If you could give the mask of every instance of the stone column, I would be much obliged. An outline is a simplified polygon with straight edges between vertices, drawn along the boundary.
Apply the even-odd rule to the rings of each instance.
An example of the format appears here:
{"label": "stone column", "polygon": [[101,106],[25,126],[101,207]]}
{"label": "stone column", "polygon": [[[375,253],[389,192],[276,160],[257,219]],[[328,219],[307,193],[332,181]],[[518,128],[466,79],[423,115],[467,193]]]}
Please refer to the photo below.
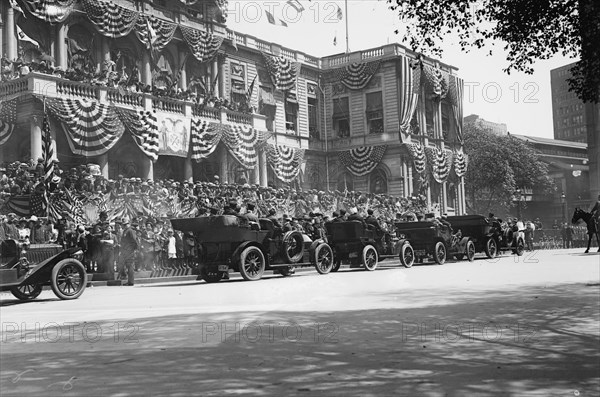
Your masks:
{"label": "stone column", "polygon": [[407,164],[408,180],[408,186],[409,196],[410,196],[414,195],[413,176],[413,170],[412,163],[411,165],[409,161]]}
{"label": "stone column", "polygon": [[105,61],[106,62],[107,62],[111,60],[110,52],[110,48],[108,38],[104,37],[102,37],[102,44],[101,55],[102,53],[101,59],[102,63],[101,67],[103,71],[104,70],[107,69]]}
{"label": "stone column", "polygon": [[220,173],[221,183],[229,183],[228,178],[228,153],[226,148],[223,143],[220,150],[220,156],[219,154],[221,168]]}
{"label": "stone column", "polygon": [[57,26],[56,31],[56,47],[55,64],[60,67],[66,70],[68,66],[68,56],[66,40],[67,38],[67,25],[62,24]]}
{"label": "stone column", "polygon": [[[221,96],[225,96],[226,89],[225,88],[226,74],[224,68],[225,70],[225,61],[223,60],[221,61],[217,61],[218,63],[218,68],[219,72],[218,77],[219,93],[220,91]],[[250,82],[247,83],[250,84]]]}
{"label": "stone column", "polygon": [[35,115],[31,118],[30,125],[30,157],[36,161],[40,158],[42,158],[43,153],[42,146],[42,115]]}
{"label": "stone column", "polygon": [[142,165],[142,174],[140,178],[153,180],[153,166],[154,164],[150,158],[146,157],[145,157],[143,162]]}
{"label": "stone column", "polygon": [[100,168],[101,175],[106,179],[110,178],[109,177],[109,168],[108,155],[106,152],[105,154],[98,156],[96,161],[97,161]]}
{"label": "stone column", "polygon": [[267,167],[268,167],[266,155],[266,151],[262,150],[259,155],[259,159],[260,185],[262,187],[268,187],[268,171]]}
{"label": "stone column", "polygon": [[[211,74],[211,82],[210,80],[211,87],[209,88],[209,92],[211,88],[212,90],[212,84],[216,82],[214,81],[218,74],[218,78],[221,78],[220,73],[218,73],[218,62],[216,58],[212,63]],[[214,94],[217,97],[221,97],[220,87],[217,81],[214,88],[215,91]]]}
{"label": "stone column", "polygon": [[14,10],[9,6],[11,5],[6,5],[7,9],[7,13],[5,25],[6,51],[7,55],[10,60],[13,60],[17,58],[17,40],[15,32],[15,25]]}
{"label": "stone column", "polygon": [[464,176],[460,178],[460,185],[461,197],[462,215],[467,214],[466,200],[465,187],[465,181]]}
{"label": "stone column", "polygon": [[[181,72],[180,78],[178,83],[180,88],[184,91],[188,90],[187,89],[187,74],[185,65],[179,65]],[[187,59],[186,58],[186,52],[184,51],[180,51],[179,54],[179,58],[180,62],[182,62]]]}
{"label": "stone column", "polygon": [[184,168],[184,180],[188,182],[193,182],[193,170],[191,157],[188,155],[189,156],[185,159]]}
{"label": "stone column", "polygon": [[141,72],[142,76],[141,76],[143,84],[146,85],[151,85],[152,83],[152,72],[151,67],[150,56],[147,50],[144,50],[142,60],[142,68]]}

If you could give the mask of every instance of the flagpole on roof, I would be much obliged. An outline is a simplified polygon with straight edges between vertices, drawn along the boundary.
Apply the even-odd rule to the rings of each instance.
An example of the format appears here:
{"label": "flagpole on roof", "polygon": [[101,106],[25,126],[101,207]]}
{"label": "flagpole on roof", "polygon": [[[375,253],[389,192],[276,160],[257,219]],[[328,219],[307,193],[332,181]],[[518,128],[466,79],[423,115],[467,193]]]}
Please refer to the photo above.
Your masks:
{"label": "flagpole on roof", "polygon": [[346,37],[346,53],[349,53],[349,44],[348,25],[348,0],[345,0],[345,19]]}

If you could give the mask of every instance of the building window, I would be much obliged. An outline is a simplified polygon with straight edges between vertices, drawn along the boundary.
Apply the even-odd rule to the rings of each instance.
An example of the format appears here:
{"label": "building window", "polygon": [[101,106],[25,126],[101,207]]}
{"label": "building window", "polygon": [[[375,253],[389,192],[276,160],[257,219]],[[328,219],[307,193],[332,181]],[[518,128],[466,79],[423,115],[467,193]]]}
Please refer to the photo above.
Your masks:
{"label": "building window", "polygon": [[298,131],[297,124],[298,102],[297,97],[295,93],[288,92],[287,94],[286,92],[285,105],[286,129],[286,133],[291,134],[296,134]]}
{"label": "building window", "polygon": [[261,86],[259,89],[259,113],[266,116],[266,127],[269,132],[274,132],[274,122],[276,111],[276,102],[273,95],[273,89],[270,87]]}
{"label": "building window", "polygon": [[380,169],[377,169],[371,173],[369,183],[369,187],[370,193],[377,194],[387,194],[388,190],[388,186],[387,177],[384,171]]}
{"label": "building window", "polygon": [[383,111],[382,92],[380,91],[366,94],[366,108],[367,128],[370,134],[379,134],[384,132],[384,122]]}
{"label": "building window", "polygon": [[308,116],[309,132],[309,136],[313,138],[320,139],[320,134],[318,130],[318,99],[309,97],[307,100]]}
{"label": "building window", "polygon": [[245,65],[240,64],[231,62],[230,67],[231,72],[230,75],[230,99],[235,108],[247,105],[246,104],[246,92]]}
{"label": "building window", "polygon": [[446,103],[442,103],[441,107],[442,117],[442,132],[444,139],[447,139],[449,135],[451,122],[450,124],[450,113],[451,115],[450,106]]}
{"label": "building window", "polygon": [[348,97],[343,97],[339,98],[333,98],[333,113],[332,117],[333,123],[333,128],[336,133],[338,137],[350,137],[349,108],[349,101]]}
{"label": "building window", "polygon": [[430,137],[434,137],[434,105],[433,101],[426,99],[425,102],[426,134]]}

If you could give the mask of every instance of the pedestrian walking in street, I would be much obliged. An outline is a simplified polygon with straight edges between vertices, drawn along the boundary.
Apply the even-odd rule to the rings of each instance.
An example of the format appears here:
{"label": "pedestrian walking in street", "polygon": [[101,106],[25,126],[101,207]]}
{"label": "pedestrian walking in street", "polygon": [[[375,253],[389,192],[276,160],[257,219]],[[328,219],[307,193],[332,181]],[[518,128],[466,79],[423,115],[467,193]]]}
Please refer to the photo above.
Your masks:
{"label": "pedestrian walking in street", "polygon": [[127,285],[134,286],[134,270],[136,254],[139,248],[139,240],[137,236],[137,227],[138,225],[137,220],[130,222],[127,218],[123,223],[124,229],[121,241],[120,252],[121,260],[119,268],[120,268],[120,275],[122,278],[124,271],[127,275]]}

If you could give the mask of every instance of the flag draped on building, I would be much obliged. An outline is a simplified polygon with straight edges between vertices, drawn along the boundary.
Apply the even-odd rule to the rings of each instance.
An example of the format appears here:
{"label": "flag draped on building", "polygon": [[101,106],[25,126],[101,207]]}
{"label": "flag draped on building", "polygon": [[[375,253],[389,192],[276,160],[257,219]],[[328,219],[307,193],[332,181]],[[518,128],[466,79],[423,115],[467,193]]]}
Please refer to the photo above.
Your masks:
{"label": "flag draped on building", "polygon": [[184,39],[188,45],[194,57],[200,62],[205,62],[210,60],[214,57],[221,46],[224,39],[223,37],[213,35],[211,32],[203,31],[183,26],[179,26]]}
{"label": "flag draped on building", "polygon": [[97,156],[105,153],[117,143],[124,131],[124,127],[112,106],[100,103],[94,100],[63,98],[46,99],[46,105],[55,117],[60,121],[68,139],[67,140],[73,153],[85,156]]}
{"label": "flag draped on building", "polygon": [[12,135],[15,128],[16,122],[16,105],[17,99],[5,101],[0,101],[0,145],[2,145],[8,141]]}
{"label": "flag draped on building", "polygon": [[77,2],[77,0],[22,0],[22,3],[28,12],[40,19],[50,23],[55,23],[62,22],[70,15],[73,10],[74,6]]}
{"label": "flag draped on building", "polygon": [[400,130],[402,134],[403,141],[409,141],[411,132],[411,121],[416,110],[418,103],[420,88],[420,80],[421,72],[420,63],[412,62],[408,57],[402,57],[397,66],[397,74],[401,81],[399,94],[400,100]]}
{"label": "flag draped on building", "polygon": [[116,38],[123,37],[129,34],[135,25],[140,14],[137,12],[118,5],[112,2],[100,0],[83,0],[82,5],[87,17],[101,34],[107,37]]}
{"label": "flag draped on building", "polygon": [[154,162],[158,160],[159,141],[157,117],[155,111],[138,110],[136,111],[123,109],[115,107],[114,108],[125,127],[130,133],[134,141],[143,153]]}
{"label": "flag draped on building", "polygon": [[425,88],[426,92],[430,94],[432,98],[439,101],[445,98],[448,93],[449,85],[449,74],[436,67],[425,65],[423,67],[423,74],[425,78]]}
{"label": "flag draped on building", "polygon": [[455,126],[455,130],[457,141],[462,145],[464,141],[462,132],[463,116],[464,80],[456,76],[450,76],[449,83],[448,98],[451,104],[453,112],[453,117]]}
{"label": "flag draped on building", "polygon": [[462,177],[466,174],[468,165],[468,159],[461,148],[460,148],[454,151],[454,169],[455,173],[458,177]]}
{"label": "flag draped on building", "polygon": [[153,16],[141,15],[136,22],[134,30],[137,38],[142,43],[155,54],[159,54],[173,38],[176,31],[177,25],[157,18]]}
{"label": "flag draped on building", "polygon": [[44,174],[43,175],[44,186],[45,185],[47,189],[53,177],[54,169],[54,152],[52,144],[52,138],[48,116],[45,112],[43,119],[42,128],[42,148],[43,170]]}
{"label": "flag draped on building", "polygon": [[251,126],[244,124],[231,124],[226,127],[225,133],[223,136],[223,141],[226,145],[231,155],[244,167],[248,169],[252,169],[256,166],[258,157],[257,152],[257,146],[267,140],[269,135],[265,133],[260,132]]}
{"label": "flag draped on building", "polygon": [[265,148],[268,163],[274,172],[277,178],[286,183],[291,183],[296,179],[300,172],[301,165],[304,158],[304,150],[297,148],[293,148],[284,146],[267,144]]}
{"label": "flag draped on building", "polygon": [[36,48],[40,47],[39,43],[24,33],[20,26],[16,24],[17,36],[18,40],[22,42],[28,42],[35,46]]}
{"label": "flag draped on building", "polygon": [[372,78],[378,70],[381,62],[379,59],[375,61],[368,62],[352,63],[344,67],[333,70],[327,74],[327,81],[332,82],[340,82],[349,89],[355,90],[359,90],[364,88],[368,85]]}
{"label": "flag draped on building", "polygon": [[191,158],[198,162],[202,159],[206,158],[215,151],[223,135],[225,129],[223,125],[219,123],[213,122],[197,117],[192,117],[191,126],[191,149],[192,151]]}
{"label": "flag draped on building", "polygon": [[342,164],[355,176],[363,176],[368,174],[374,170],[380,163],[388,146],[384,145],[380,146],[370,146],[353,148],[353,149],[339,153],[339,158]]}
{"label": "flag draped on building", "polygon": [[427,159],[425,153],[424,147],[418,142],[414,143],[405,143],[413,160],[413,163],[415,170],[418,174],[422,174],[426,171]]}
{"label": "flag draped on building", "polygon": [[451,160],[449,161],[448,151],[440,149],[442,148],[428,146],[424,148],[431,168],[431,172],[433,177],[436,182],[441,183],[446,181],[451,169]]}
{"label": "flag draped on building", "polygon": [[299,76],[301,64],[297,62],[294,62],[282,56],[275,56],[263,53],[266,67],[272,82],[276,89],[283,91],[290,91],[295,89],[297,77]]}

